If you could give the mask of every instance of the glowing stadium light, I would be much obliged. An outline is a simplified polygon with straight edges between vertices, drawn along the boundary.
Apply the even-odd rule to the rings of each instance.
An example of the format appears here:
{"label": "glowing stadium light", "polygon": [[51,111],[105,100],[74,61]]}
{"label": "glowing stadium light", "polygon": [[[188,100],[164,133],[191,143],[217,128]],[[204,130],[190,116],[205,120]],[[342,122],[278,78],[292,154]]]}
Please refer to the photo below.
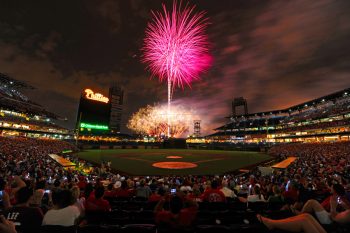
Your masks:
{"label": "glowing stadium light", "polygon": [[107,130],[109,129],[108,126],[104,125],[98,125],[86,123],[80,123],[80,128],[94,129],[103,130]]}
{"label": "glowing stadium light", "polygon": [[102,102],[107,103],[109,102],[109,98],[106,97],[99,93],[95,93],[90,89],[86,89],[83,91],[87,94],[84,96],[88,99],[89,99]]}

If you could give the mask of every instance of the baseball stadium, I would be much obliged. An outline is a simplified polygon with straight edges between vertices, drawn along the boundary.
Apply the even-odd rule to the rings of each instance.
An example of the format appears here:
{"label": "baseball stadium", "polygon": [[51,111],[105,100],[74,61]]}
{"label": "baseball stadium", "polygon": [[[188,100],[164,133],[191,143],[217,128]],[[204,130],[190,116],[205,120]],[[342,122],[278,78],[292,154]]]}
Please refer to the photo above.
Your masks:
{"label": "baseball stadium", "polygon": [[35,1],[2,1],[0,11],[0,233],[176,233],[234,233],[280,233],[293,232],[316,233],[350,233],[350,52],[349,48],[350,4],[347,0],[244,1],[166,0]]}

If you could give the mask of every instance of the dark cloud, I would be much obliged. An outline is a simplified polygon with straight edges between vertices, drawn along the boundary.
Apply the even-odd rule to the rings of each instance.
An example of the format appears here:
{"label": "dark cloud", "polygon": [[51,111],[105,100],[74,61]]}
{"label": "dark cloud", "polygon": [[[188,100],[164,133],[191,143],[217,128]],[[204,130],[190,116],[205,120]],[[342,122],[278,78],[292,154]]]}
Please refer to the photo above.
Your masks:
{"label": "dark cloud", "polygon": [[[256,0],[218,1],[195,0],[190,2],[197,5],[197,9],[206,11],[211,23],[208,29],[214,60],[211,70],[190,88],[176,89],[174,96],[175,102],[191,107],[201,117],[203,130],[207,133],[226,121],[224,117],[230,114],[230,103],[234,97],[243,96],[247,98],[250,112],[262,111],[283,108],[345,88],[350,86],[349,72],[350,68],[350,51],[347,46],[350,35],[350,2],[346,0],[326,0],[260,1]],[[37,1],[1,1],[0,18],[0,71],[38,87],[37,91],[31,93],[32,98],[54,112],[69,118],[65,126],[74,127],[77,107],[81,89],[90,87],[105,93],[110,85],[121,84],[126,89],[124,122],[139,108],[155,102],[163,102],[166,98],[165,84],[150,78],[139,58],[145,28],[149,19],[151,9],[156,10],[161,8],[161,1],[144,1],[140,0],[122,1],[117,0]],[[165,1],[166,5],[171,5],[173,1]]]}

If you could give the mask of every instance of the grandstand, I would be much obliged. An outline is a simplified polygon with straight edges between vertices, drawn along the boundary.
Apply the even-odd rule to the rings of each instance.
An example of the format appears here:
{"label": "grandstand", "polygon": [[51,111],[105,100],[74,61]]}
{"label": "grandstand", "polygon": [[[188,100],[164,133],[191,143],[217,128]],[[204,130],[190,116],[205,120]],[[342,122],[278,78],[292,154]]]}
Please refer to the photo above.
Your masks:
{"label": "grandstand", "polygon": [[0,73],[0,135],[4,136],[9,135],[21,136],[36,137],[67,138],[65,139],[71,138],[71,135],[68,130],[55,124],[54,121],[64,120],[54,113],[48,111],[42,106],[30,100],[22,91],[35,90],[34,87],[25,83],[12,78],[6,74]]}
{"label": "grandstand", "polygon": [[208,140],[219,142],[236,142],[252,143],[277,142],[334,141],[350,140],[350,87],[343,90],[309,101],[285,109],[270,111],[239,115],[233,115],[229,116],[229,122],[222,126],[215,129],[217,132],[206,137]]}
{"label": "grandstand", "polygon": [[[169,232],[193,232],[197,233],[212,232],[298,232],[290,228],[290,222],[302,232],[307,232],[308,227],[317,227],[320,232],[349,232],[348,224],[350,220],[341,217],[350,215],[350,192],[349,135],[335,129],[348,129],[349,105],[348,89],[326,97],[279,111],[232,116],[229,123],[219,128],[216,137],[228,137],[250,142],[275,141],[304,140],[297,132],[315,133],[319,130],[328,136],[315,136],[325,142],[327,137],[333,137],[333,130],[338,140],[348,140],[343,142],[299,143],[281,143],[267,151],[274,159],[266,161],[258,152],[259,162],[253,158],[248,168],[237,170],[238,158],[229,160],[225,155],[232,152],[213,151],[205,157],[200,152],[192,155],[190,150],[174,150],[170,156],[164,157],[164,150],[151,150],[144,146],[145,153],[138,147],[120,147],[119,151],[105,150],[113,156],[114,151],[124,162],[113,160],[103,154],[102,150],[117,143],[111,139],[107,147],[87,153],[85,159],[75,146],[63,140],[53,140],[54,135],[68,135],[68,131],[51,122],[60,118],[56,115],[47,111],[41,106],[30,101],[20,90],[34,88],[3,75],[1,81],[0,116],[0,213],[15,225],[11,233],[41,232],[80,233],[99,232],[103,233],[118,232],[124,233],[140,231],[152,233]],[[200,173],[194,173],[190,171],[186,173],[175,172],[163,174],[158,170],[153,173],[139,172],[157,162],[168,160],[189,162],[191,158],[196,159],[200,158],[196,165],[204,170]],[[335,220],[329,224],[308,208],[311,204],[319,209],[321,204],[326,211],[340,209],[332,213]],[[209,161],[217,168],[227,167],[224,173],[207,173],[210,169]],[[125,168],[128,173],[120,173],[112,167],[116,164]],[[250,160],[249,151],[241,157]],[[143,175],[131,175],[132,169]],[[344,210],[340,208],[343,204],[349,206]]]}

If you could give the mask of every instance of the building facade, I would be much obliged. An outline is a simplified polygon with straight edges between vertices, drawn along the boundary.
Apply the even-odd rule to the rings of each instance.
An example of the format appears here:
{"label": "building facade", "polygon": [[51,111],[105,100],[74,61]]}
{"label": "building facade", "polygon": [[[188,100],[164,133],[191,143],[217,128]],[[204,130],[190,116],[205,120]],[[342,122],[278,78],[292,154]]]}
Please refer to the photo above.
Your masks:
{"label": "building facade", "polygon": [[119,86],[114,86],[109,89],[109,96],[111,108],[110,113],[110,120],[109,124],[111,132],[114,133],[119,133],[121,128],[122,115],[123,105],[123,101],[124,93],[123,89]]}

